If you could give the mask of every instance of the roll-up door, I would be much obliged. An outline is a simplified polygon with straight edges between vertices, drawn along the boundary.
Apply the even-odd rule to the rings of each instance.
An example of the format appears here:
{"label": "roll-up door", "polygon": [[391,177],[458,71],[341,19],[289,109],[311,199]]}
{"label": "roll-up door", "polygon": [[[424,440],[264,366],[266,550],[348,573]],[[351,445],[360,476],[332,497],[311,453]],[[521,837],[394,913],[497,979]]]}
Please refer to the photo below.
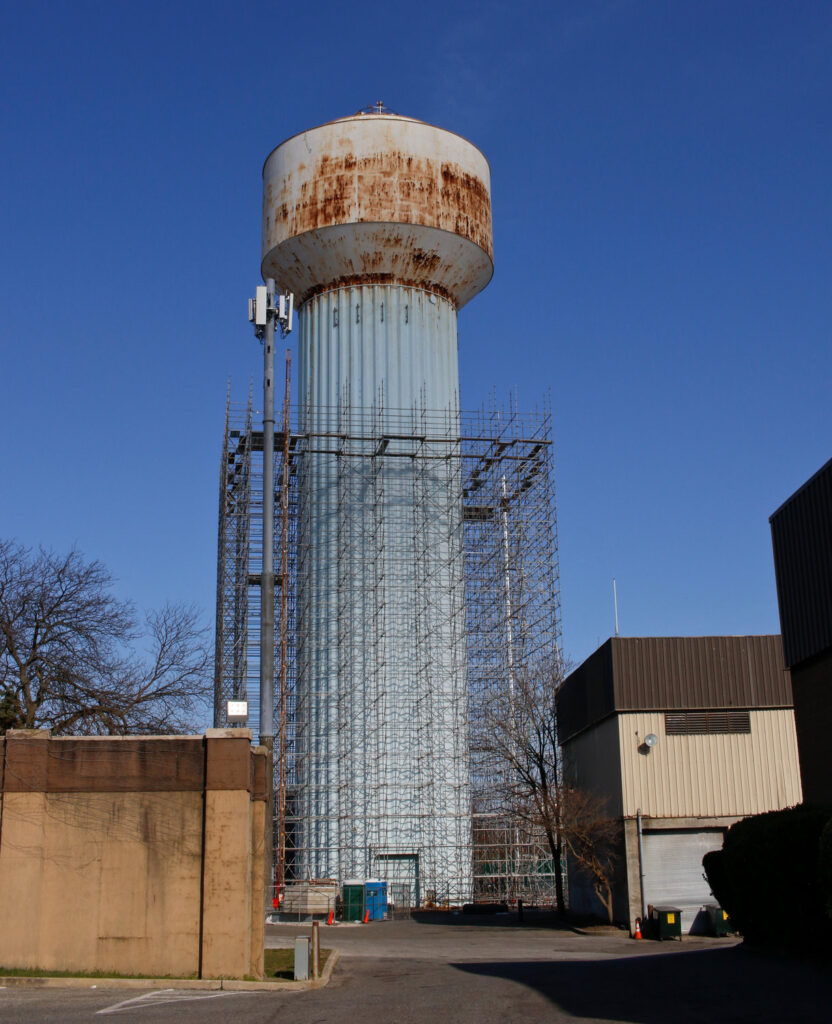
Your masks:
{"label": "roll-up door", "polygon": [[[704,874],[702,859],[706,852],[721,848],[724,831],[720,829],[695,831],[689,830],[644,831],[643,836],[645,899],[646,904],[676,906],[682,910],[682,930],[689,933],[703,904],[715,902]],[[701,931],[703,922],[696,922],[695,931]]]}

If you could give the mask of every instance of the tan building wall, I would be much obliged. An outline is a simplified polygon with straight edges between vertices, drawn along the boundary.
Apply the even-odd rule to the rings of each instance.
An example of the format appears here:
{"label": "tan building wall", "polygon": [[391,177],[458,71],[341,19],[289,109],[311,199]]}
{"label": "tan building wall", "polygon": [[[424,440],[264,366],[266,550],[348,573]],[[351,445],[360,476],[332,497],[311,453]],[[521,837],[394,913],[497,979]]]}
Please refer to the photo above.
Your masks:
{"label": "tan building wall", "polygon": [[[789,677],[783,663],[779,636],[747,636],[739,637],[611,638],[566,679],[558,693],[559,728],[568,780],[606,799],[610,814],[622,821],[623,835],[614,888],[616,917],[632,924],[642,913],[641,872],[645,872],[645,902],[659,893],[686,908],[683,928],[697,922],[700,906],[713,898],[701,875],[701,852],[719,846],[725,830],[742,817],[798,804],[802,798]],[[667,735],[665,712],[676,714],[677,729],[684,724],[679,715],[711,712],[719,715],[734,711],[749,715],[750,732]],[[598,912],[601,906],[584,884],[570,877],[570,901],[574,893],[581,908]],[[641,811],[644,859],[639,852],[637,812]],[[652,732],[658,739],[649,751],[643,740]]]}
{"label": "tan building wall", "polygon": [[50,738],[48,734],[12,730],[0,744],[0,906],[4,922],[0,932],[0,963],[3,967],[185,977],[261,976],[263,956],[263,831],[265,819],[265,755],[259,748],[252,749],[248,730],[209,730],[205,737]]}
{"label": "tan building wall", "polygon": [[568,783],[606,799],[606,811],[612,817],[619,817],[623,815],[620,746],[621,741],[617,719],[613,716],[573,738],[563,747],[564,775]]}
{"label": "tan building wall", "polygon": [[[639,808],[644,816],[655,818],[718,818],[750,815],[797,804],[802,798],[793,709],[750,711],[751,734],[733,734],[668,736],[665,731],[665,718],[662,712],[621,713],[616,716],[619,734],[623,817],[635,816]],[[648,733],[656,734],[658,742],[647,755],[638,749]]]}

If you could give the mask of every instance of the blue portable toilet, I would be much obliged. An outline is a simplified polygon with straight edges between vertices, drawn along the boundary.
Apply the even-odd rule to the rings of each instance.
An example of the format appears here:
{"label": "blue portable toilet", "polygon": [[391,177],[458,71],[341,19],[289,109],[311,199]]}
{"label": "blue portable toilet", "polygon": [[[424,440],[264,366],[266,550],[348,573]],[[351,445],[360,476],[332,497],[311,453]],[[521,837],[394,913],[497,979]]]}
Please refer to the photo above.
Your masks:
{"label": "blue portable toilet", "polygon": [[369,914],[369,920],[384,920],[387,913],[387,882],[382,880],[374,879],[365,880],[364,888],[365,892],[365,909]]}

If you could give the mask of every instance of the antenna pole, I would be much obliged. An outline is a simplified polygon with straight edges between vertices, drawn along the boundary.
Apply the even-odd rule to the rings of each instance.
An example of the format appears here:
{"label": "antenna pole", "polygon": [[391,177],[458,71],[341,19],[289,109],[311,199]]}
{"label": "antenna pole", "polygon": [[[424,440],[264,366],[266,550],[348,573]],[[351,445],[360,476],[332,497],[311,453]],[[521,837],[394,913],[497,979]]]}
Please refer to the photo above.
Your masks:
{"label": "antenna pole", "polygon": [[614,605],[615,617],[615,636],[618,637],[619,635],[619,629],[618,608],[617,595],[616,580],[617,579],[613,578]]}
{"label": "antenna pole", "polygon": [[257,286],[255,298],[249,302],[249,320],[254,324],[255,334],[262,342],[264,351],[263,410],[263,501],[260,630],[260,676],[259,743],[266,748],[267,760],[266,768],[265,895],[266,910],[271,909],[272,887],[274,883],[274,740],[275,597],[274,560],[274,427],[274,344],[276,323],[284,336],[292,329],[293,295],[276,295],[275,279],[268,278],[263,286]]}
{"label": "antenna pole", "polygon": [[280,901],[285,881],[286,819],[286,724],[288,687],[287,682],[288,612],[288,577],[290,456],[290,405],[291,351],[287,348],[286,352],[282,438],[283,442],[281,489],[281,568],[280,661],[280,703],[278,761],[278,845],[276,860],[276,897]]}
{"label": "antenna pole", "polygon": [[267,787],[265,844],[265,905],[268,912],[274,876],[274,632],[275,625],[274,590],[274,348],[275,323],[274,308],[275,283],[273,279],[266,279],[268,313],[263,335],[264,362],[263,453],[263,509],[261,582],[260,693],[259,742],[267,751],[266,776]]}
{"label": "antenna pole", "polygon": [[266,282],[268,314],[263,334],[264,361],[263,454],[263,522],[261,588],[260,687],[260,709],[259,732],[260,743],[269,747],[268,740],[274,741],[274,555],[273,549],[274,535],[274,342],[275,328],[274,305],[275,281],[269,278]]}

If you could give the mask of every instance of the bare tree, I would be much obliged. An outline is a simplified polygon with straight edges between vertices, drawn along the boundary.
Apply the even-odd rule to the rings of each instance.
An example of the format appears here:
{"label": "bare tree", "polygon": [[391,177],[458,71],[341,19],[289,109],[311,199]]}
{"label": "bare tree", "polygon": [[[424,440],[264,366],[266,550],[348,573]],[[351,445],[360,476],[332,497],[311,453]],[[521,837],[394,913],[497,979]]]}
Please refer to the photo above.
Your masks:
{"label": "bare tree", "polygon": [[588,876],[599,899],[612,921],[612,889],[617,823],[607,815],[604,802],[592,794],[568,785],[565,780],[557,732],[556,691],[569,668],[560,660],[535,668],[525,667],[514,671],[508,687],[488,703],[479,740],[480,750],[492,758],[497,768],[496,783],[506,816],[518,818],[544,834],[554,865],[557,910],[562,914],[566,911],[562,864],[564,853],[569,852],[578,871]]}
{"label": "bare tree", "polygon": [[513,671],[509,687],[487,701],[476,744],[479,753],[492,760],[495,768],[494,783],[507,818],[515,817],[543,831],[552,859],[555,876],[556,904],[559,913],[565,913],[565,901],[562,860],[564,850],[561,806],[562,780],[560,753],[557,741],[556,689],[563,676],[561,663],[550,663],[536,671],[521,669]]}
{"label": "bare tree", "polygon": [[13,542],[0,540],[0,732],[10,728],[49,728],[56,734],[100,734],[175,733],[193,729],[193,718],[205,714],[209,689],[209,654],[206,631],[200,626],[196,609],[172,604],[148,615],[143,629],[139,629],[132,606],[112,595],[113,577],[99,561],[88,562],[75,549],[63,557],[41,548],[36,554]]}
{"label": "bare tree", "polygon": [[595,795],[584,790],[563,786],[561,790],[561,832],[564,844],[571,855],[575,871],[588,877],[596,896],[606,911],[609,922],[613,923],[613,882],[619,833],[619,824],[608,815],[605,801]]}

